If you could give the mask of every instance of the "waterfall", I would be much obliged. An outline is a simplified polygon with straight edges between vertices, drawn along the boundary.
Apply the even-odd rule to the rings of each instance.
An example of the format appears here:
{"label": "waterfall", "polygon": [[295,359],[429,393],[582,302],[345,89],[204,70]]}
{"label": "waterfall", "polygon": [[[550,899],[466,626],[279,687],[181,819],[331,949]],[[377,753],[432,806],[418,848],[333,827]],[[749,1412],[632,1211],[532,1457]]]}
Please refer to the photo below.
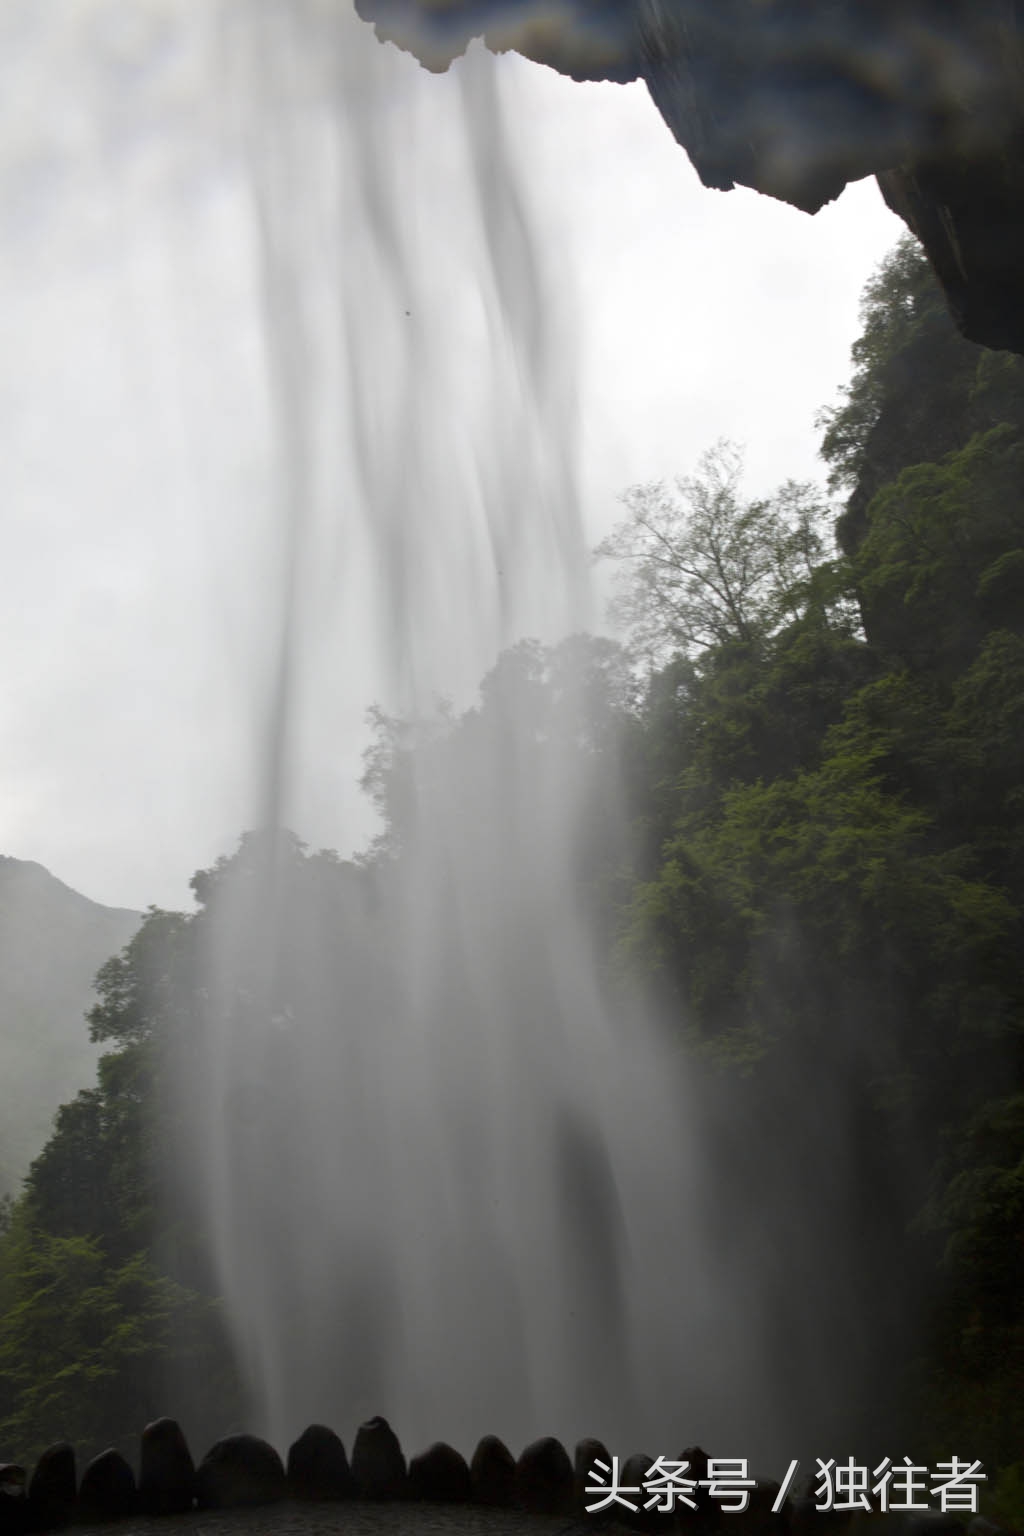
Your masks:
{"label": "waterfall", "polygon": [[[526,751],[528,691],[506,688],[459,781],[422,750],[414,764],[415,827],[375,911],[357,894],[337,931],[302,946],[302,976],[281,1006],[280,967],[290,965],[301,898],[288,890],[288,852],[263,862],[257,891],[224,889],[211,922],[206,1035],[187,1134],[224,1297],[261,1428],[282,1443],[312,1418],[345,1425],[381,1411],[411,1445],[442,1435],[467,1449],[487,1431],[518,1444],[542,1432],[646,1438],[666,1451],[684,1434],[679,1384],[692,1381],[720,1295],[700,1246],[690,1090],[678,1063],[644,1017],[611,1017],[579,897],[580,822],[571,733],[551,724],[539,763]],[[220,37],[229,141],[246,178],[259,272],[276,550],[262,662],[251,674],[261,698],[264,827],[300,826],[306,764],[325,750],[316,725],[346,654],[336,643],[338,618],[355,605],[388,702],[403,720],[428,720],[441,693],[462,700],[502,649],[526,635],[558,640],[595,618],[576,484],[573,275],[557,270],[522,183],[494,59],[476,48],[443,81],[424,76],[336,4],[267,3],[224,8]],[[707,1423],[707,1388],[685,1417]],[[728,1376],[737,1361],[719,1358],[704,1374]]]}

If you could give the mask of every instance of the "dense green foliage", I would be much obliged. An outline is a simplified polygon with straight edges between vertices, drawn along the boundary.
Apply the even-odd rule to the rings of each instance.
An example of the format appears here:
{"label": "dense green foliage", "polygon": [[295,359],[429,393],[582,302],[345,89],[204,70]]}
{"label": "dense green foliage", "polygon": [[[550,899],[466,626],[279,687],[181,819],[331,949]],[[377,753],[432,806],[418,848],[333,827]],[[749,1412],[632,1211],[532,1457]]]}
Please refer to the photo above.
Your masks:
{"label": "dense green foliage", "polygon": [[[93,1040],[116,1046],[99,1060],[98,1083],[59,1110],[51,1138],[32,1166],[22,1196],[11,1212],[0,1250],[0,1440],[21,1457],[58,1438],[71,1438],[85,1454],[112,1444],[134,1449],[140,1425],[163,1411],[172,1375],[203,1380],[215,1415],[233,1411],[235,1387],[215,1301],[194,1289],[195,1265],[188,1260],[188,1246],[172,1243],[180,1212],[160,1198],[158,1151],[166,1144],[160,1058],[174,958],[190,920],[153,909],[122,954],[103,965],[96,982],[100,1000],[88,1016]],[[183,1406],[203,1424],[204,1407],[183,1393]]]}
{"label": "dense green foliage", "polygon": [[[620,948],[624,969],[685,1024],[697,1048],[744,1065],[767,1083],[840,1061],[847,1092],[868,1106],[853,1143],[865,1173],[864,1202],[881,1203],[870,1148],[884,1147],[890,1186],[905,1185],[874,1237],[916,1272],[919,1293],[938,1296],[926,1333],[894,1368],[925,1444],[949,1444],[959,1433],[993,1466],[1015,1462],[1024,1439],[1024,1174],[1021,1097],[1024,1081],[1024,733],[1024,365],[1018,357],[983,352],[956,335],[922,255],[904,240],[868,288],[854,379],[840,408],[826,415],[825,455],[851,496],[839,525],[846,556],[814,565],[814,581],[775,593],[771,611],[793,617],[720,638],[653,675],[646,700],[638,801],[649,824]],[[638,505],[629,505],[628,538],[638,537]],[[618,556],[626,542],[621,531],[605,550]]]}
{"label": "dense green foliage", "polygon": [[101,906],[72,891],[37,864],[0,856],[0,1077],[5,1087],[5,1107],[0,1122],[0,1196],[16,1191],[31,1161],[45,1141],[58,1107],[94,1076],[97,1052],[82,1027],[82,1015],[89,1005],[93,978],[103,960],[127,941],[138,923],[138,913]]}
{"label": "dense green foliage", "polygon": [[[193,1209],[160,1169],[174,1132],[167,1049],[200,1041],[203,939],[242,890],[260,891],[272,867],[279,893],[274,918],[260,897],[248,908],[234,984],[269,1015],[292,1018],[318,1005],[304,993],[305,956],[327,948],[358,1009],[372,1014],[390,994],[389,935],[400,920],[402,876],[426,838],[422,808],[446,794],[480,833],[480,861],[501,872],[511,819],[492,765],[514,754],[543,869],[551,773],[569,775],[577,788],[571,871],[614,997],[646,996],[674,1037],[730,1086],[740,1131],[716,1147],[754,1209],[780,1178],[792,1192],[793,1223],[843,1221],[864,1317],[844,1319],[879,1359],[874,1392],[897,1403],[913,1454],[968,1453],[1003,1471],[1004,1514],[1015,1504],[1024,1427],[1024,623],[1024,362],[978,349],[957,336],[918,248],[904,240],[867,288],[852,384],[823,422],[834,487],[848,491],[834,549],[828,511],[810,487],[788,484],[769,500],[743,501],[737,452],[721,443],[674,492],[648,485],[626,493],[626,519],[598,551],[623,573],[617,608],[634,648],[578,636],[551,650],[526,641],[505,654],[484,683],[477,708],[415,725],[378,714],[364,785],[381,811],[384,833],[356,863],[253,837],[193,882],[199,907],[191,917],[152,911],[128,948],[100,971],[92,1037],[110,1046],[96,1087],[65,1107],[0,1241],[0,1440],[18,1449],[63,1435],[97,1443],[144,1420],[170,1364],[197,1350],[218,1361],[221,1425],[236,1398]],[[839,1142],[831,1213],[819,1208],[826,1139]],[[272,917],[278,933],[273,982],[266,981],[264,936]]]}

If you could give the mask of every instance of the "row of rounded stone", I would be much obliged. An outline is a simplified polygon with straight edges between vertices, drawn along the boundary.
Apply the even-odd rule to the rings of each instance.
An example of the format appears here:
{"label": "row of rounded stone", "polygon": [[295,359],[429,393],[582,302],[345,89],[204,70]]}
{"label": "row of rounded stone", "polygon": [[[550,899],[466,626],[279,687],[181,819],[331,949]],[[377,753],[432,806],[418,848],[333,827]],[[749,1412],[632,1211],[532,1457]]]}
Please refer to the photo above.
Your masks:
{"label": "row of rounded stone", "polygon": [[[286,1498],[310,1500],[408,1500],[518,1507],[537,1514],[583,1514],[586,1501],[584,1490],[596,1460],[610,1461],[602,1442],[586,1438],[577,1445],[573,1462],[557,1439],[541,1438],[525,1448],[517,1461],[498,1437],[483,1437],[469,1463],[452,1447],[440,1441],[406,1463],[398,1438],[385,1419],[376,1416],[358,1429],[350,1463],[338,1434],[323,1425],[311,1425],[289,1449],[286,1466],[269,1442],[244,1433],[218,1440],[196,1467],[180,1425],[167,1417],[150,1424],[141,1432],[139,1480],[122,1454],[110,1448],[91,1460],[77,1484],[75,1453],[70,1444],[55,1445],[43,1453],[26,1488],[24,1468],[0,1465],[0,1535],[45,1531],[70,1523],[112,1520],[138,1513],[173,1514],[199,1508],[219,1508],[263,1504]],[[643,1457],[644,1469],[626,1464],[624,1471],[644,1475],[650,1459]],[[693,1466],[704,1454],[695,1449],[684,1454]]]}

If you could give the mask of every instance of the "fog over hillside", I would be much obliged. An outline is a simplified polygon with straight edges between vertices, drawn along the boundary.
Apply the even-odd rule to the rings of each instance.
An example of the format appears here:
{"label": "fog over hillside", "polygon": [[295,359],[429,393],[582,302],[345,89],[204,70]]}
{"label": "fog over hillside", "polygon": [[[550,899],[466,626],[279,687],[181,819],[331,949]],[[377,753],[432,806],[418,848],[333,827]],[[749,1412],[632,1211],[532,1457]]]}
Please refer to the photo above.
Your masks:
{"label": "fog over hillside", "polygon": [[125,945],[139,922],[140,914],[126,909],[103,906],[72,890],[39,864],[0,855],[0,1079],[4,1088],[4,1109],[0,1125],[0,1193],[14,1192],[48,1137],[56,1109],[93,1081],[100,1048],[90,1042],[84,1015],[95,1000],[91,982],[100,966]]}

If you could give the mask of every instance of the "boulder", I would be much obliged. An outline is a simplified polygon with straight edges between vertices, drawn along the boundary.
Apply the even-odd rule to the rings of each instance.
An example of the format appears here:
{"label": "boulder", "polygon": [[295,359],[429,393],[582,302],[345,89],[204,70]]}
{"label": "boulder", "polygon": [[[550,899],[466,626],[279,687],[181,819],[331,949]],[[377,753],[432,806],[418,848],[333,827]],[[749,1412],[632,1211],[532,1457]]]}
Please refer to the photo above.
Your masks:
{"label": "boulder", "polygon": [[384,1417],[376,1416],[360,1426],[356,1436],[352,1459],[352,1471],[357,1497],[362,1499],[391,1500],[404,1497],[406,1490],[406,1463],[397,1437]]}
{"label": "boulder", "polygon": [[[706,1487],[698,1486],[694,1492],[688,1494],[688,1498],[696,1505],[696,1509],[676,1501],[676,1522],[689,1530],[706,1530],[719,1526],[722,1519],[722,1507],[716,1500],[712,1500]],[[678,1461],[687,1463],[686,1478],[699,1484],[708,1477],[709,1457],[699,1446],[690,1446],[679,1452]]]}
{"label": "boulder", "polygon": [[909,1513],[905,1518],[904,1527],[904,1536],[962,1536],[963,1524],[954,1513],[932,1510]]}
{"label": "boulder", "polygon": [[263,1505],[283,1499],[287,1492],[284,1467],[276,1450],[261,1438],[246,1434],[235,1434],[217,1441],[204,1457],[196,1472],[196,1494],[199,1507],[208,1509]]}
{"label": "boulder", "polygon": [[354,1496],[354,1482],[343,1443],[334,1431],[322,1425],[310,1425],[289,1449],[286,1473],[290,1493],[298,1499],[314,1501],[347,1499]]}
{"label": "boulder", "polygon": [[835,1519],[835,1512],[818,1511],[814,1498],[806,1494],[798,1493],[789,1500],[789,1530],[792,1536],[833,1536],[834,1527],[829,1523]]}
{"label": "boulder", "polygon": [[773,1512],[773,1506],[780,1491],[780,1485],[773,1481],[766,1481],[751,1489],[748,1509],[741,1517],[725,1516],[729,1520],[738,1519],[744,1536],[785,1536],[789,1529],[790,1509],[788,1500],[777,1513]]}
{"label": "boulder", "polygon": [[643,1453],[635,1453],[626,1459],[621,1469],[620,1480],[624,1488],[637,1488],[638,1492],[629,1494],[630,1501],[637,1505],[636,1513],[632,1513],[621,1507],[618,1518],[635,1529],[643,1531],[659,1531],[672,1526],[675,1519],[675,1508],[671,1512],[645,1508],[647,1500],[655,1496],[654,1491],[645,1489],[644,1485],[655,1459]]}
{"label": "boulder", "polygon": [[28,1486],[28,1517],[30,1526],[37,1530],[46,1530],[69,1524],[74,1516],[76,1504],[76,1467],[74,1450],[69,1443],[59,1443],[46,1449],[40,1457]]}
{"label": "boulder", "polygon": [[473,1500],[479,1504],[496,1507],[511,1507],[515,1502],[515,1489],[516,1467],[515,1461],[505,1444],[497,1436],[489,1435],[481,1439],[470,1462],[470,1476]]}
{"label": "boulder", "polygon": [[410,1459],[408,1471],[408,1498],[428,1502],[463,1503],[470,1500],[472,1491],[469,1467],[461,1454],[445,1442],[436,1442],[429,1449]]}
{"label": "boulder", "polygon": [[78,1497],[79,1518],[84,1521],[95,1522],[120,1519],[134,1513],[137,1506],[137,1492],[135,1479],[131,1466],[120,1452],[113,1448],[109,1448],[90,1460],[83,1474]]}
{"label": "boulder", "polygon": [[[708,1455],[699,1447],[686,1447],[679,1455],[679,1461],[687,1463],[688,1470],[685,1474],[687,1478],[700,1482],[707,1479],[710,1464]],[[707,1499],[707,1488],[698,1489],[697,1497],[699,1502],[701,1498]]]}
{"label": "boulder", "polygon": [[0,1536],[21,1536],[27,1524],[26,1475],[24,1466],[0,1463]]}
{"label": "boulder", "polygon": [[515,1488],[516,1502],[531,1513],[557,1515],[573,1513],[574,1476],[573,1467],[564,1448],[558,1440],[552,1437],[546,1437],[533,1442],[524,1449],[516,1466]]}
{"label": "boulder", "polygon": [[168,1515],[192,1510],[195,1494],[195,1467],[183,1432],[175,1419],[164,1417],[150,1423],[143,1429],[140,1444],[140,1467],[138,1487],[139,1508],[147,1514]]}
{"label": "boulder", "polygon": [[[611,1456],[606,1446],[599,1440],[589,1437],[580,1440],[575,1447],[574,1460],[574,1507],[576,1513],[585,1515],[587,1505],[600,1501],[600,1492],[587,1493],[587,1488],[596,1488],[601,1479],[607,1479],[609,1474],[598,1470],[595,1465],[599,1460],[606,1467],[611,1468]],[[604,1515],[614,1517],[615,1505],[589,1518],[597,1519]]]}

